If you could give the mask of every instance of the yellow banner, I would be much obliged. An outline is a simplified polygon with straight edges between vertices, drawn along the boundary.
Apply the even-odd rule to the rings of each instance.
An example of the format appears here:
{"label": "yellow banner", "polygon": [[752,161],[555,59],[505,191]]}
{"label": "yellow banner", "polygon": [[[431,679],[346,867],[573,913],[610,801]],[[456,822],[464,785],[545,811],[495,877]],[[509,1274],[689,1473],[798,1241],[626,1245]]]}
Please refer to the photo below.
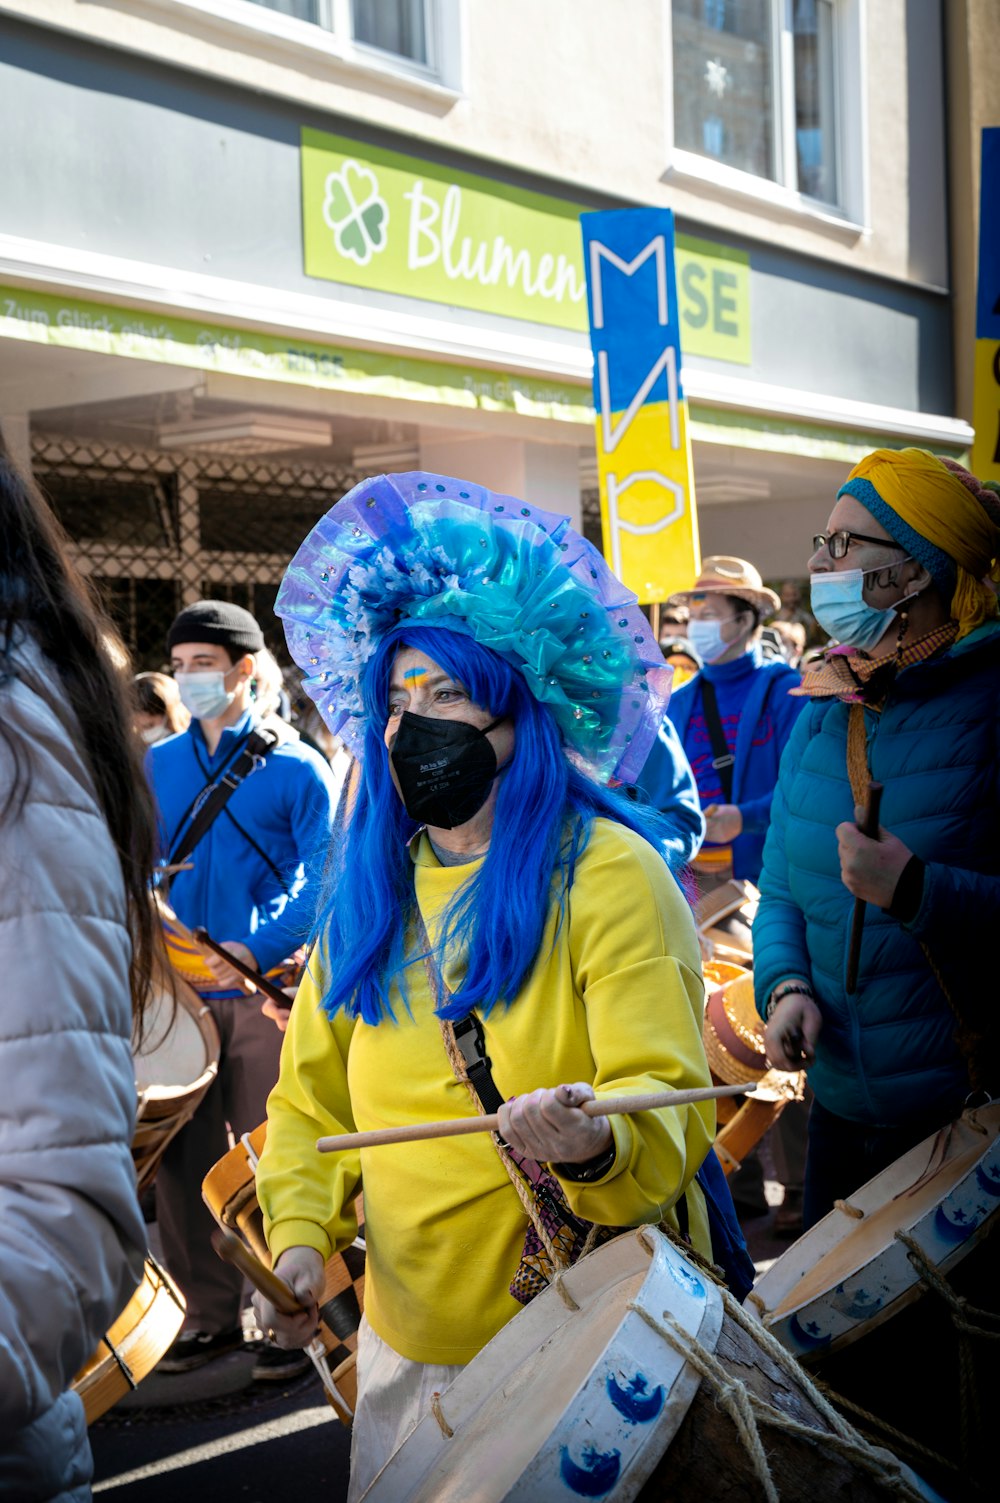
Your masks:
{"label": "yellow banner", "polygon": [[976,342],[973,412],[975,435],[971,457],[972,471],[983,480],[1000,481],[1000,340],[979,338]]}

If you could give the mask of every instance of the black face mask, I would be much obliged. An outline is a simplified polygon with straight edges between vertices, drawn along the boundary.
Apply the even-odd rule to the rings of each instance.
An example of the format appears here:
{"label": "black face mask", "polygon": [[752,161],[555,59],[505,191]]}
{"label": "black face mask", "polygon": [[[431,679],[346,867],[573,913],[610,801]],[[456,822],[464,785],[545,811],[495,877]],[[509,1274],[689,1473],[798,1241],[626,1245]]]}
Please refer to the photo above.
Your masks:
{"label": "black face mask", "polygon": [[464,721],[420,716],[405,710],[390,748],[390,758],[407,813],[416,822],[450,830],[471,820],[485,804],[498,771],[496,754],[486,735],[507,717],[501,717],[482,730]]}

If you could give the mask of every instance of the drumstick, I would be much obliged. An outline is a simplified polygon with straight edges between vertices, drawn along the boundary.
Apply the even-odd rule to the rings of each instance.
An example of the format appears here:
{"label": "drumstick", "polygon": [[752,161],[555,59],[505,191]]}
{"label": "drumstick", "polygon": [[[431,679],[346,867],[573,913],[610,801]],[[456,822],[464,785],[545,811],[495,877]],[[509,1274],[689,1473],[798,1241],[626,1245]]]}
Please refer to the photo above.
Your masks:
{"label": "drumstick", "polygon": [[[479,1116],[319,1138],[316,1146],[320,1152],[331,1152],[478,1133],[499,1131],[499,1118],[497,1114]],[[676,1091],[666,1090],[652,1093],[603,1098],[582,1102],[580,1109],[590,1117],[609,1116],[682,1105],[754,1092],[757,1083],[741,1084]]]}
{"label": "drumstick", "polygon": [[287,1283],[270,1269],[232,1233],[216,1229],[211,1236],[212,1245],[219,1257],[236,1267],[274,1306],[282,1314],[291,1316],[305,1313],[305,1308],[298,1300]]}
{"label": "drumstick", "polygon": [[[853,995],[856,991],[866,903],[864,899],[856,898],[854,903],[848,957],[845,990],[848,995]],[[884,786],[877,781],[869,781],[868,798],[863,820],[858,827],[868,839],[878,839],[881,800]]]}
{"label": "drumstick", "polygon": [[283,1008],[287,1009],[291,1007],[293,1001],[284,992],[211,938],[202,926],[193,930],[193,937],[196,942],[211,950],[234,968],[237,972],[254,985],[256,989]]}

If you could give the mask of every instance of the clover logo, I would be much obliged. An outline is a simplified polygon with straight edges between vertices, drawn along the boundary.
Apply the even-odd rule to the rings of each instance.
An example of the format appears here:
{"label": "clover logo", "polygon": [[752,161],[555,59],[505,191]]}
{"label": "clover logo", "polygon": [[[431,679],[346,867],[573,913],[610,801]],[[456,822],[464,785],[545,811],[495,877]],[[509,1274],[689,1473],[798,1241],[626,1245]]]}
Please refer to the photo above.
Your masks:
{"label": "clover logo", "polygon": [[355,261],[360,266],[366,266],[374,255],[386,247],[389,216],[388,205],[379,193],[379,185],[375,174],[352,159],[346,159],[339,171],[331,172],[326,179],[323,218],[333,232],[336,246],[340,254]]}

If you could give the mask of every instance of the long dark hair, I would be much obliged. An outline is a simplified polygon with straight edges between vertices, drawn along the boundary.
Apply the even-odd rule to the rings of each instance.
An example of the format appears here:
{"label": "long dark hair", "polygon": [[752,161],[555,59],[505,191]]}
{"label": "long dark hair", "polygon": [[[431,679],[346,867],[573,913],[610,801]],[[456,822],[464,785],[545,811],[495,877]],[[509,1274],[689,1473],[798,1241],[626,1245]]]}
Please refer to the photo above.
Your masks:
{"label": "long dark hair", "polygon": [[[97,797],[119,857],[125,886],[132,953],[130,973],[135,1034],[141,1036],[142,1015],[149,993],[159,932],[148,892],[155,854],[155,819],[152,798],[143,772],[140,741],[132,729],[131,686],[126,671],[129,656],[117,633],[69,559],[65,534],[39,491],[15,468],[0,446],[0,687],[18,672],[12,654],[19,631],[27,633],[57,669],[65,696],[77,719]],[[14,757],[15,779],[0,810],[0,818],[15,814],[27,791],[25,762],[0,718],[0,728]]]}

